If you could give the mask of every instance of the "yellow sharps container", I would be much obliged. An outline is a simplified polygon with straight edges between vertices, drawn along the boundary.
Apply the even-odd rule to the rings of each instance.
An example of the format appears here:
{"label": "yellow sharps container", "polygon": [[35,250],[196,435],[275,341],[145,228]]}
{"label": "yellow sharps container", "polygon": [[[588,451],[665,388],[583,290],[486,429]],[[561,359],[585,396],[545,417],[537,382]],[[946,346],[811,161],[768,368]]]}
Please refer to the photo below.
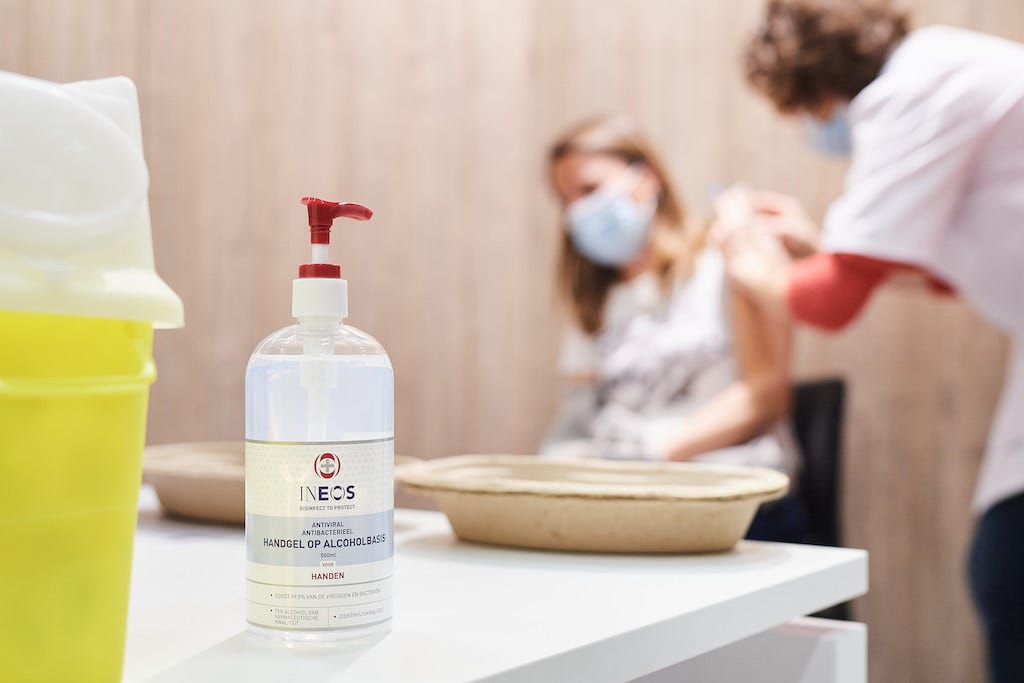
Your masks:
{"label": "yellow sharps container", "polygon": [[0,559],[0,681],[120,681],[122,671],[131,564],[149,387],[155,378],[152,345],[153,326],[181,326],[182,302],[154,272],[147,202],[148,179],[142,154],[137,97],[132,82],[124,78],[60,85],[0,72],[0,191]]}

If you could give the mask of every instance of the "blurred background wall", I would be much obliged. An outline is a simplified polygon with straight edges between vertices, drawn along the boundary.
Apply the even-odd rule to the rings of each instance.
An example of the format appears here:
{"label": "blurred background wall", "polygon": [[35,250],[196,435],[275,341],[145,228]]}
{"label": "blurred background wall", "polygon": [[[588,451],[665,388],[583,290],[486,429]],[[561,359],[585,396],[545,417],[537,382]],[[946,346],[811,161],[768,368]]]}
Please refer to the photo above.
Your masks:
{"label": "blurred background wall", "polygon": [[[599,0],[304,1],[102,0],[81,1],[0,0],[0,68],[59,81],[128,74],[140,89],[158,270],[186,302],[187,328],[157,335],[159,378],[152,395],[149,442],[242,438],[243,368],[260,337],[289,322],[290,280],[307,255],[302,194],[363,202],[377,211],[372,223],[340,225],[333,250],[350,282],[352,323],[375,334],[391,353],[397,380],[397,449],[424,458],[461,452],[532,452],[559,397],[554,364],[561,320],[552,285],[558,214],[543,179],[545,144],[566,125],[595,111],[622,110],[640,119],[665,156],[695,218],[707,215],[706,187],[740,180],[798,195],[818,217],[840,189],[844,166],[808,152],[798,127],[781,121],[743,85],[737,52],[762,0]],[[796,363],[801,377],[843,374],[849,381],[843,504],[847,542],[871,552],[871,591],[855,608],[869,627],[872,681],[964,682],[982,680],[976,628],[962,579],[970,496],[1002,373],[1004,344],[999,335],[957,303],[891,288],[840,338],[801,332]],[[917,0],[916,24],[949,23],[1024,40],[1024,4],[1017,0]]]}

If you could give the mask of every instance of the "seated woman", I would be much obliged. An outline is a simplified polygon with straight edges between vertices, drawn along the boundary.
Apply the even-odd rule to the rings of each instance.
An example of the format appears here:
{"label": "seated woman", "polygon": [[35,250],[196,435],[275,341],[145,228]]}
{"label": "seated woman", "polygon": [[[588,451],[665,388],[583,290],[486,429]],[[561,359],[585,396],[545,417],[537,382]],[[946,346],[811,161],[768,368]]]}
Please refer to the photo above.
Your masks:
{"label": "seated woman", "polygon": [[[549,154],[550,183],[565,211],[557,282],[572,321],[563,343],[560,367],[571,383],[564,407],[546,437],[541,453],[548,456],[593,456],[624,459],[673,460],[766,466],[794,476],[800,457],[786,423],[790,385],[790,332],[787,325],[728,287],[722,253],[706,244],[706,230],[686,223],[682,205],[662,165],[636,126],[626,117],[610,116],[583,122],[554,142]],[[798,542],[804,532],[805,513],[793,495],[762,507],[747,538]]]}

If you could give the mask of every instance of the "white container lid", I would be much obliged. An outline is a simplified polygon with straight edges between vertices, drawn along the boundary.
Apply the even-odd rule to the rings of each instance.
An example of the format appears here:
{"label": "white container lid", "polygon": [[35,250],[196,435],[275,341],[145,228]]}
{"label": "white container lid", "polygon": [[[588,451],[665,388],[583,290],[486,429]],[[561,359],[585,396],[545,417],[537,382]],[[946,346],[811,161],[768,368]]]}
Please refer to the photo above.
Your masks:
{"label": "white container lid", "polygon": [[0,71],[0,189],[0,310],[49,313],[150,321],[157,327],[180,327],[183,323],[182,301],[155,273],[147,197],[148,175],[143,154],[137,92],[130,78],[118,77],[63,85]]}

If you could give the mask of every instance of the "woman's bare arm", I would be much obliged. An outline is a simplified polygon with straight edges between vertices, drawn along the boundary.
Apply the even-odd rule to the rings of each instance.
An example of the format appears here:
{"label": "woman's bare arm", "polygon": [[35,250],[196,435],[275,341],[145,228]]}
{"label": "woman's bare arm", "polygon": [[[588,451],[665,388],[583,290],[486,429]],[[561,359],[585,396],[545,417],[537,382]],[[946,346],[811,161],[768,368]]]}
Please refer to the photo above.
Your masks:
{"label": "woman's bare arm", "polygon": [[729,294],[730,317],[740,378],[687,418],[679,434],[667,447],[666,458],[672,460],[686,460],[701,453],[740,444],[761,433],[788,413],[790,390],[790,364],[791,332],[788,320],[763,307],[750,297],[735,291]]}

